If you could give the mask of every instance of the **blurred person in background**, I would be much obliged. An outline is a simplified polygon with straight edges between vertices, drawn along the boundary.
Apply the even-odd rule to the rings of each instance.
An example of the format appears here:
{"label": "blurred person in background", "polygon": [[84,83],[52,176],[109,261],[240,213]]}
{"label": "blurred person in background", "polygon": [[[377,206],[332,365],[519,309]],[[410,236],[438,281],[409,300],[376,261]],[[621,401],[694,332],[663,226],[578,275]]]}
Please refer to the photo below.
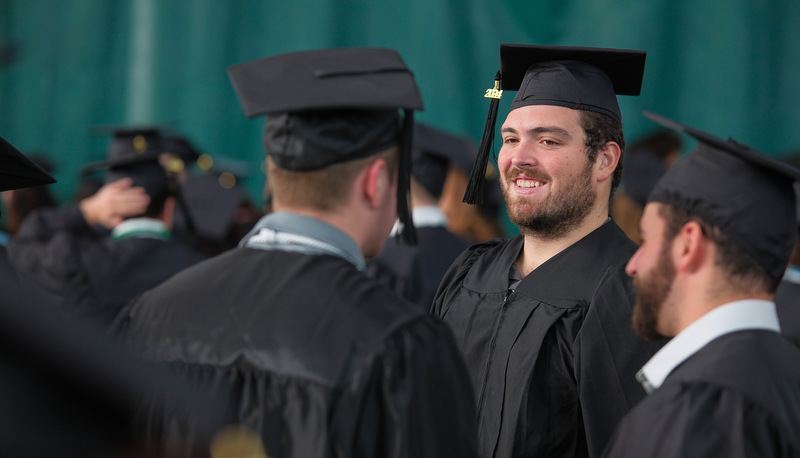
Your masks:
{"label": "blurred person in background", "polygon": [[[92,326],[68,314],[36,288],[23,286],[5,254],[5,248],[0,248],[0,368],[0,456],[26,458],[53,457],[98,458],[119,457],[166,458],[174,455],[163,449],[147,451],[143,432],[135,427],[132,420],[146,403],[174,412],[178,421],[191,420],[197,424],[198,433],[184,457],[206,456],[213,438],[222,427],[214,421],[225,408],[211,405],[206,397],[159,368],[144,362]],[[0,137],[0,191],[16,190],[48,184],[55,181],[47,172],[23,155],[4,139]]]}
{"label": "blurred person in background", "polygon": [[[17,232],[22,222],[29,213],[38,208],[45,207],[53,207],[58,206],[56,202],[47,186],[36,185],[17,189],[12,189],[0,192],[0,199],[3,205],[3,216],[5,223],[5,231],[0,234],[0,244],[7,245],[9,237],[13,237]],[[53,175],[53,164],[42,155],[29,155],[30,159],[49,174]]]}
{"label": "blurred person in background", "polygon": [[[504,204],[498,181],[497,168],[492,163],[487,164],[487,168],[484,178],[486,184],[483,189],[483,197],[481,203],[469,204],[463,202],[475,153],[470,154],[473,159],[465,160],[461,157],[455,158],[448,171],[439,201],[439,206],[447,218],[447,228],[453,233],[473,243],[484,242],[488,240],[505,236],[500,220],[504,209]],[[470,148],[475,150],[474,144]]]}
{"label": "blurred person in background", "polygon": [[168,169],[181,161],[170,154],[158,133],[152,130],[124,129],[115,132],[109,148],[107,161],[86,166],[90,169],[107,169],[105,184],[94,194],[74,204],[59,208],[41,208],[29,215],[9,245],[10,259],[23,279],[37,285],[63,302],[72,313],[86,318],[105,328],[109,327],[122,307],[135,297],[165,280],[177,272],[201,260],[200,254],[181,242],[172,239],[170,229],[175,204],[176,181]]}
{"label": "blurred person in background", "polygon": [[640,240],[638,232],[639,224],[647,198],[658,180],[666,171],[682,154],[683,142],[680,136],[674,131],[667,129],[659,129],[640,138],[631,144],[627,151],[620,189],[613,196],[611,204],[611,215],[614,220],[633,241],[639,244]]}
{"label": "blurred person in background", "polygon": [[175,236],[193,244],[206,258],[214,256],[237,246],[239,242],[254,226],[262,214],[251,201],[242,185],[242,181],[246,175],[246,166],[237,162],[208,154],[199,152],[184,139],[180,138],[175,140],[186,145],[180,150],[192,152],[184,159],[189,165],[179,178],[181,195],[184,206],[175,206],[174,229]]}
{"label": "blurred person in background", "polygon": [[459,156],[465,157],[461,161],[474,160],[474,153],[468,140],[418,122],[415,126],[411,176],[411,200],[412,216],[418,236],[418,242],[415,246],[405,243],[397,236],[401,229],[397,223],[380,255],[367,260],[367,267],[371,277],[428,311],[441,278],[454,259],[469,246],[469,241],[449,231],[447,217],[438,205],[448,172]]}

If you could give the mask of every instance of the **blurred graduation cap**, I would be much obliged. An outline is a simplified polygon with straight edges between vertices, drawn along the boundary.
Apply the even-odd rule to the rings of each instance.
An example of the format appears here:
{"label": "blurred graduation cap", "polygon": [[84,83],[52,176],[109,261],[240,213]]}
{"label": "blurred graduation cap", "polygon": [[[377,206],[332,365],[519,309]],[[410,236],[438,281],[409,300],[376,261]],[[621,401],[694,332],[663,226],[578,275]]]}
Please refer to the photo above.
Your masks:
{"label": "blurred graduation cap", "polygon": [[646,55],[645,51],[604,48],[510,44],[500,44],[500,69],[496,75],[494,88],[488,90],[485,96],[492,99],[481,142],[464,199],[468,203],[476,203],[480,197],[489,151],[493,145],[499,100],[505,90],[518,91],[509,110],[531,105],[550,105],[597,112],[622,122],[616,95],[639,95],[643,78]]}
{"label": "blurred graduation cap", "polygon": [[664,126],[689,135],[698,141],[696,148],[675,163],[658,182],[647,201],[669,204],[691,212],[717,227],[775,279],[782,277],[797,237],[796,201],[793,185],[800,177],[800,169],[731,139],[725,141],[713,135],[654,113],[644,112],[646,117]]}
{"label": "blurred graduation cap", "polygon": [[[412,74],[396,51],[382,48],[339,48],[288,53],[244,63],[229,67],[228,73],[247,117],[267,115],[263,137],[264,148],[279,167],[291,170],[311,170],[376,154],[396,145],[400,147],[398,198],[398,215],[404,228],[403,237],[412,244],[416,238],[408,205],[409,181],[413,128],[413,110],[421,110],[424,106]],[[403,109],[405,114],[402,121],[397,109]]]}
{"label": "blurred graduation cap", "polygon": [[626,192],[632,200],[642,207],[646,204],[649,195],[656,183],[663,175],[666,171],[668,167],[664,161],[652,154],[643,151],[638,154],[630,154],[626,156],[623,177],[623,181]]}
{"label": "blurred graduation cap", "polygon": [[174,192],[174,186],[167,172],[179,172],[184,165],[175,153],[170,161],[162,163],[161,158],[162,153],[170,152],[180,145],[176,139],[163,137],[158,127],[144,127],[130,126],[115,128],[112,132],[112,138],[108,148],[106,160],[89,164],[82,169],[82,173],[86,175],[102,170],[106,171],[105,182],[112,182],[127,177],[133,179],[133,185],[143,187],[150,196]]}
{"label": "blurred graduation cap", "polygon": [[17,150],[14,146],[0,136],[0,163],[3,165],[0,168],[0,191],[50,184],[57,182],[54,178],[40,166]]}
{"label": "blurred graduation cap", "polygon": [[249,174],[248,165],[244,162],[223,156],[203,153],[193,149],[193,154],[181,156],[189,163],[195,164],[185,176],[180,188],[181,196],[186,205],[177,209],[173,223],[175,232],[180,233],[188,232],[186,212],[195,226],[192,236],[198,238],[197,242],[203,245],[208,244],[215,245],[221,248],[226,247],[236,222],[236,213],[242,206],[250,203],[249,197],[240,184]]}
{"label": "blurred graduation cap", "polygon": [[[248,196],[242,188],[236,184],[238,180],[235,175],[229,172],[188,173],[181,187],[181,193],[192,221],[195,225],[194,235],[205,241],[216,243],[225,242],[234,224],[234,217],[237,210],[249,201]],[[175,214],[175,230],[179,232],[186,228],[186,219],[183,209]]]}
{"label": "blurred graduation cap", "polygon": [[474,159],[475,149],[472,143],[468,138],[456,136],[445,131],[426,124],[416,123],[414,131],[414,144],[412,152],[412,177],[435,198],[440,198],[449,168],[453,165],[468,171]]}

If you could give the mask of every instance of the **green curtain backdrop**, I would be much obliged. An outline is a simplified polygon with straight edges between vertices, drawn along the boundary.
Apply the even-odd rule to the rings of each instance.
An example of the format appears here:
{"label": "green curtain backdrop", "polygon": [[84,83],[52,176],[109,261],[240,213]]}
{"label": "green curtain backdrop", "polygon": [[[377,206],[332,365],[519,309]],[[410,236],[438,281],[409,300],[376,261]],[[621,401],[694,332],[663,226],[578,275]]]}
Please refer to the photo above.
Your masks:
{"label": "green curtain backdrop", "polygon": [[246,120],[225,73],[230,65],[283,52],[324,47],[371,46],[396,48],[416,75],[427,108],[417,118],[452,132],[479,138],[488,105],[482,96],[498,68],[498,48],[504,42],[631,48],[649,52],[641,97],[620,97],[628,140],[656,127],[640,113],[649,109],[725,137],[730,136],[779,157],[800,146],[800,27],[800,2],[785,0],[380,0],[295,0],[291,2],[239,0],[0,0],[0,134],[23,151],[44,151],[57,166],[55,192],[63,202],[74,194],[80,166],[103,158],[109,137],[92,133],[96,126],[126,124],[170,124],[205,152],[245,162],[251,173],[245,182],[256,203],[261,202],[263,152],[260,140],[263,119]]}

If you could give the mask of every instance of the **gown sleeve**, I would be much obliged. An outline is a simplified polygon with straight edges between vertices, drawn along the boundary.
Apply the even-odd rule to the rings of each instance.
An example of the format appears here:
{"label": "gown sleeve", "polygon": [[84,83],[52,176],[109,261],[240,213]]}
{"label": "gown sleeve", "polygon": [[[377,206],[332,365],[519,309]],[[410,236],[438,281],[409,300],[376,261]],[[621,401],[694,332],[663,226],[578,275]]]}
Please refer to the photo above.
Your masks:
{"label": "gown sleeve", "polygon": [[23,279],[29,279],[49,292],[56,294],[63,294],[65,286],[76,279],[84,271],[81,263],[83,244],[96,239],[96,235],[84,219],[76,204],[65,208],[44,208],[31,213],[24,221],[19,231],[10,242],[8,251],[10,260]]}
{"label": "gown sleeve", "polygon": [[474,245],[462,252],[452,263],[443,276],[432,302],[430,312],[434,316],[441,318],[445,315],[450,306],[451,298],[456,294],[465,278],[474,264],[486,250],[501,243],[497,238],[489,241]]}
{"label": "gown sleeve", "polygon": [[344,372],[351,374],[342,384],[342,391],[333,410],[332,431],[337,438],[335,456],[348,457],[477,457],[475,406],[469,376],[450,332],[444,324],[424,315],[398,331],[380,349],[372,349],[359,369]]}

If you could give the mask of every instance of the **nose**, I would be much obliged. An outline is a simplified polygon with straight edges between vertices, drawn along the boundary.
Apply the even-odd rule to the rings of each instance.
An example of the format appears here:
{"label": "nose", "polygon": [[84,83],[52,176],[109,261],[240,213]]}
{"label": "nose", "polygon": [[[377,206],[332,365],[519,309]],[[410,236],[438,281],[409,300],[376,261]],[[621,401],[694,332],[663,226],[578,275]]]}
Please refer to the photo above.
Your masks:
{"label": "nose", "polygon": [[639,255],[641,248],[633,254],[626,265],[625,272],[631,277],[635,277],[637,271],[637,267],[636,267]]}
{"label": "nose", "polygon": [[506,151],[501,150],[500,154],[505,153],[511,165],[518,168],[528,168],[537,166],[538,164],[533,148],[525,147],[522,143],[511,149],[506,149]]}

